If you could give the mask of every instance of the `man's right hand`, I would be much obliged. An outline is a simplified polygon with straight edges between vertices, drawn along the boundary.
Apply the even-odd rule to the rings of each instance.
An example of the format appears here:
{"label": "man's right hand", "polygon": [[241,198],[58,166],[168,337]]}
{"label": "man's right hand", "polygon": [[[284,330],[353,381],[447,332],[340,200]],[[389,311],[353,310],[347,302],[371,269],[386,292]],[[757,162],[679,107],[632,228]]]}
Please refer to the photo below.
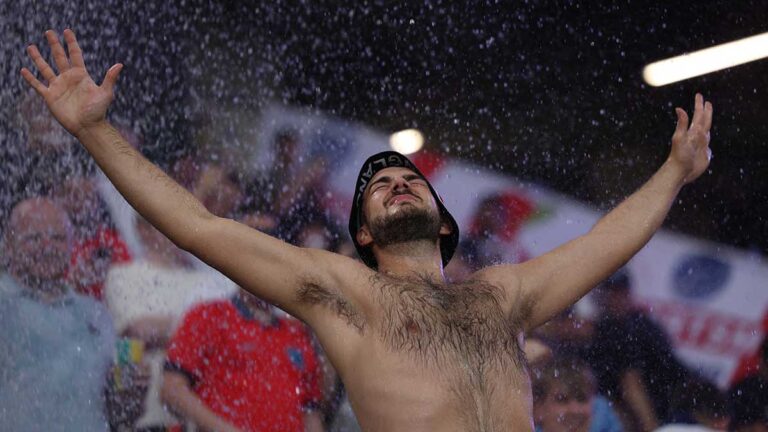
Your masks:
{"label": "man's right hand", "polygon": [[27,69],[22,70],[23,77],[45,100],[54,117],[71,133],[75,135],[117,189],[140,214],[176,245],[194,255],[258,297],[279,305],[290,314],[323,328],[327,338],[345,350],[352,350],[349,338],[359,336],[351,326],[341,337],[338,327],[341,317],[333,307],[319,306],[300,297],[299,291],[308,279],[318,286],[341,291],[340,298],[357,309],[367,298],[358,280],[347,282],[351,274],[364,279],[369,273],[361,264],[328,252],[299,248],[233,221],[213,214],[195,197],[134,149],[104,117],[113,97],[113,88],[123,65],[117,64],[110,68],[100,86],[96,85],[86,70],[80,48],[71,30],[65,30],[64,37],[69,51],[67,55],[55,32],[49,30],[46,34],[58,74],[44,60],[36,46],[30,46],[28,51],[44,83],[40,81]]}
{"label": "man's right hand", "polygon": [[54,30],[48,30],[45,34],[51,49],[51,53],[58,71],[58,75],[44,59],[35,45],[29,45],[27,51],[42,78],[47,82],[47,86],[40,81],[26,68],[22,68],[21,73],[24,78],[44,99],[53,116],[74,136],[78,136],[86,128],[104,121],[107,109],[114,98],[113,89],[123,65],[118,63],[112,66],[107,72],[101,85],[96,85],[86,69],[81,50],[71,29],[65,29],[64,36],[69,53],[69,59]]}

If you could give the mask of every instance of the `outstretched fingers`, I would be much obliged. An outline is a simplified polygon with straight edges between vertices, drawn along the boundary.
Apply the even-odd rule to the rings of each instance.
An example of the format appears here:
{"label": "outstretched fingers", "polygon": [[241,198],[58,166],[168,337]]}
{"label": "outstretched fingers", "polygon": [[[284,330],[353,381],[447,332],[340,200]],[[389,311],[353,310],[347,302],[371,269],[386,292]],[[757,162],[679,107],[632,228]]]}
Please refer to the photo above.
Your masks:
{"label": "outstretched fingers", "polygon": [[49,30],[44,33],[51,49],[51,53],[54,61],[60,74],[66,71],[71,67],[65,51],[59,40],[58,34],[54,30]]}
{"label": "outstretched fingers", "polygon": [[702,126],[704,106],[702,94],[696,93],[695,98],[694,111],[691,123],[691,127],[700,127]]}
{"label": "outstretched fingers", "polygon": [[111,67],[106,73],[103,81],[101,87],[112,93],[115,84],[123,67],[122,63],[117,63]]}
{"label": "outstretched fingers", "polygon": [[710,131],[712,123],[713,111],[713,106],[711,102],[706,102],[704,105],[704,117],[703,122],[704,126],[704,130],[707,134]]}
{"label": "outstretched fingers", "polygon": [[44,60],[38,49],[35,45],[29,45],[27,49],[28,54],[33,61],[38,71],[41,75],[46,81],[50,82],[56,77],[55,73],[48,63]]}
{"label": "outstretched fingers", "polygon": [[687,114],[684,109],[677,107],[675,111],[677,115],[677,123],[674,135],[681,137],[684,136],[688,129],[689,118]]}
{"label": "outstretched fingers", "polygon": [[21,75],[38,94],[42,95],[48,88],[36,78],[29,69],[25,68],[21,68]]}
{"label": "outstretched fingers", "polygon": [[64,29],[64,37],[72,66],[85,68],[85,65],[83,57],[82,52],[76,39],[74,32],[70,29]]}

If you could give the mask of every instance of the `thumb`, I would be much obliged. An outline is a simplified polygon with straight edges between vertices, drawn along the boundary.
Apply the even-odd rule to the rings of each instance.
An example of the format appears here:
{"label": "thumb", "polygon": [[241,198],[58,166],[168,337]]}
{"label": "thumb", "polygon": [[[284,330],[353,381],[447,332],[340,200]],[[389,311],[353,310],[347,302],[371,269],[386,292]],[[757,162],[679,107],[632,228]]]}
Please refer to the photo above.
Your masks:
{"label": "thumb", "polygon": [[674,135],[679,136],[684,134],[688,130],[689,119],[687,114],[684,110],[680,108],[676,108],[675,111],[677,115],[677,123]]}
{"label": "thumb", "polygon": [[107,90],[112,93],[115,84],[123,67],[123,64],[117,63],[110,68],[106,73],[103,81],[101,87]]}

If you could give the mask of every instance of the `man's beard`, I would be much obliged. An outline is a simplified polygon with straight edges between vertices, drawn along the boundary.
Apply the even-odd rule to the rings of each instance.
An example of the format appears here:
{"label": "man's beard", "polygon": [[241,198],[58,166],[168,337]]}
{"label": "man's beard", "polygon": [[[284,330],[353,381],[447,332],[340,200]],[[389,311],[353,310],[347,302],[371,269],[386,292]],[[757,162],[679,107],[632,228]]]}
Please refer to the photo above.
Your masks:
{"label": "man's beard", "polygon": [[439,214],[428,209],[422,209],[409,205],[404,205],[396,214],[381,216],[373,220],[370,225],[370,231],[375,244],[381,247],[385,247],[393,245],[425,240],[430,241],[437,241],[440,235],[441,221]]}

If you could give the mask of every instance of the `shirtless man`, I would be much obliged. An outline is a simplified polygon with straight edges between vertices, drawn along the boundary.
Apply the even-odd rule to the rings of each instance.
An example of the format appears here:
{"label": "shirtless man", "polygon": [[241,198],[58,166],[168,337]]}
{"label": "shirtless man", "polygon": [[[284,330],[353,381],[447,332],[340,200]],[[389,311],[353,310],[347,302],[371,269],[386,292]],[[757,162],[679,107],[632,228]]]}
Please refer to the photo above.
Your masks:
{"label": "shirtless man", "polygon": [[458,236],[457,226],[423,176],[402,156],[392,152],[370,158],[364,165],[357,183],[350,227],[365,264],[330,252],[294,247],[233,221],[212,215],[191,195],[133,149],[104,118],[122,65],[112,65],[98,87],[85,69],[82,53],[71,30],[64,31],[68,54],[53,31],[45,32],[58,73],[51,69],[33,44],[27,50],[46,85],[25,68],[21,75],[42,96],[58,121],[83,144],[113,183],[138,212],[181,248],[188,250],[253,293],[272,302],[311,325],[345,384],[362,428],[367,431],[489,431],[533,430],[531,389],[522,348],[525,334],[586,294],[594,286],[630,259],[660,226],[681,187],[703,174],[709,163],[709,133],[713,106],[697,93],[690,128],[687,114],[679,108],[669,158],[646,184],[598,222],[590,232],[542,256],[520,264],[489,267],[472,275],[465,283],[451,284],[444,281],[443,268],[453,253]]}

